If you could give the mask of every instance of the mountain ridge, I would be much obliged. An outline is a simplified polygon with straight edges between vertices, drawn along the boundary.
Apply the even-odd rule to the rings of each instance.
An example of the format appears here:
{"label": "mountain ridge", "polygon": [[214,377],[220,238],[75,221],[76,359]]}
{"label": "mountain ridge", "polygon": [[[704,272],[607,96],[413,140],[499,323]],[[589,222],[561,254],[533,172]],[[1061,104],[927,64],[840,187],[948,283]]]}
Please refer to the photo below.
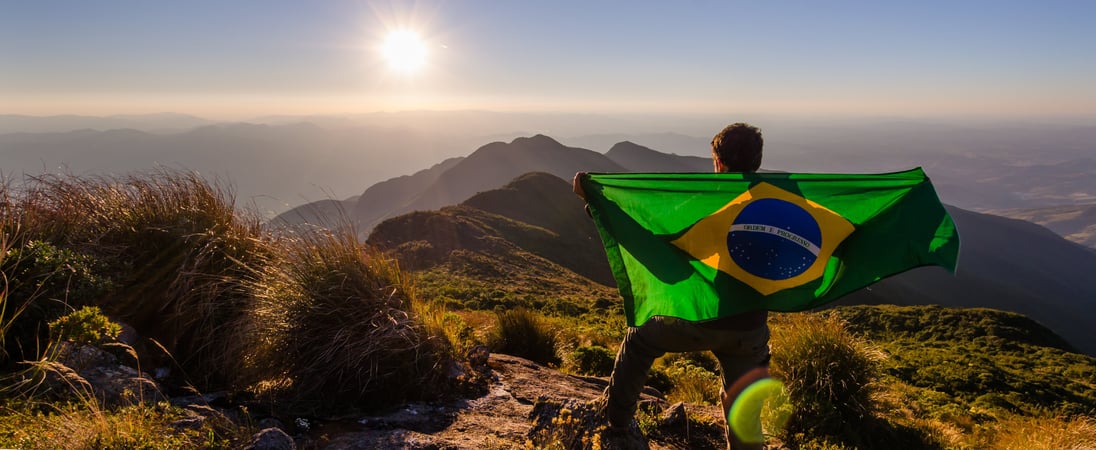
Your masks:
{"label": "mountain ridge", "polygon": [[[1064,239],[1043,227],[1019,220],[972,212],[949,206],[949,210],[960,231],[963,241],[958,271],[954,275],[935,267],[917,268],[885,279],[841,299],[836,304],[882,304],[915,305],[935,304],[963,307],[985,307],[1021,313],[1054,330],[1078,350],[1091,355],[1096,353],[1096,344],[1089,339],[1089,330],[1096,326],[1096,313],[1086,306],[1096,295],[1096,288],[1087,283],[1088,271],[1096,265],[1096,253]],[[505,241],[506,245],[484,253],[483,264],[512,257],[503,249],[521,249],[553,263],[537,270],[542,273],[572,272],[592,281],[591,273],[605,273],[608,265],[599,242],[590,232],[553,233],[542,219],[529,219],[537,216],[544,194],[522,191],[524,184],[516,181],[501,189],[478,194],[474,207],[464,204],[435,212],[419,211],[413,221],[401,216],[382,222],[369,238],[369,242],[391,250],[403,246],[406,253],[411,241],[424,241],[434,248],[479,252],[474,246],[431,243],[430,218],[443,216],[468,221],[484,221],[485,209],[495,211],[491,214],[522,224],[522,220],[539,221],[540,225],[525,224],[544,231],[537,237],[527,234],[500,231],[498,226],[479,227],[472,242]],[[552,191],[559,203],[549,208],[572,208],[570,221],[593,221],[581,214],[581,201],[568,190],[566,180],[556,179]],[[418,271],[449,263],[443,253],[433,253],[430,264],[413,264]],[[508,284],[507,278],[487,278],[500,285]],[[561,254],[581,259],[564,263]],[[391,235],[396,228],[401,238],[382,237]],[[551,174],[538,174],[535,178],[548,178]],[[583,249],[556,253],[559,249]],[[513,229],[521,229],[521,225],[509,225]],[[457,234],[450,242],[463,238]],[[507,198],[497,204],[495,198]],[[614,284],[598,282],[606,287]]]}
{"label": "mountain ridge", "polygon": [[429,176],[419,175],[400,185],[400,192],[395,195],[367,190],[362,195],[354,211],[354,218],[360,230],[365,233],[382,220],[403,213],[418,210],[430,210],[459,203],[480,192],[496,188],[525,173],[532,172],[547,172],[561,178],[568,178],[576,172],[583,170],[615,172],[625,170],[600,153],[576,147],[568,147],[545,135],[536,135],[531,137],[521,137],[507,143],[497,141],[482,146],[470,154],[443,168],[435,166]]}

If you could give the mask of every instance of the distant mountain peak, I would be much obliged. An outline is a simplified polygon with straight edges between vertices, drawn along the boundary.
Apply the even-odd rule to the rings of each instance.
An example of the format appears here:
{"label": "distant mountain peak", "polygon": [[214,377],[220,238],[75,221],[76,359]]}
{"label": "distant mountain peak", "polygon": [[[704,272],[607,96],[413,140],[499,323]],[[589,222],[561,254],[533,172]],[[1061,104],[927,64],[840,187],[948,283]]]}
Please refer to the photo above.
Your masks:
{"label": "distant mountain peak", "polygon": [[511,145],[545,146],[547,145],[558,146],[562,146],[564,145],[550,137],[543,134],[537,134],[530,137],[519,137],[514,139],[511,143]]}
{"label": "distant mountain peak", "polygon": [[525,185],[546,183],[550,184],[557,183],[562,179],[547,172],[537,171],[535,172],[529,172],[515,178],[504,186],[503,189],[511,189],[520,187]]}
{"label": "distant mountain peak", "polygon": [[646,147],[626,140],[617,143],[613,145],[607,153],[633,152],[640,151],[645,151],[652,152],[656,151]]}
{"label": "distant mountain peak", "polygon": [[664,153],[629,141],[621,141],[611,147],[605,156],[629,170],[635,172],[702,172],[711,170],[711,159],[692,156],[682,156]]}

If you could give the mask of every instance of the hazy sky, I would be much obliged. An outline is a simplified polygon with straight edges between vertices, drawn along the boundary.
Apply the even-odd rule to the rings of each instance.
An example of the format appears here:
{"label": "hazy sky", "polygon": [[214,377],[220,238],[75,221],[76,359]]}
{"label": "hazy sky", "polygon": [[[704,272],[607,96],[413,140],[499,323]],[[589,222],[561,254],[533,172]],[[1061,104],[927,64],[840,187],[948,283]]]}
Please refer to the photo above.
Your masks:
{"label": "hazy sky", "polygon": [[[1096,1],[699,1],[308,1],[101,1],[0,0],[0,114],[123,114],[173,111],[215,118],[240,118],[269,114],[354,113],[416,109],[476,109],[510,111],[931,116],[937,115],[1096,116]],[[408,75],[395,72],[382,56],[381,44],[390,30],[409,29],[422,36],[426,51],[424,67]]]}

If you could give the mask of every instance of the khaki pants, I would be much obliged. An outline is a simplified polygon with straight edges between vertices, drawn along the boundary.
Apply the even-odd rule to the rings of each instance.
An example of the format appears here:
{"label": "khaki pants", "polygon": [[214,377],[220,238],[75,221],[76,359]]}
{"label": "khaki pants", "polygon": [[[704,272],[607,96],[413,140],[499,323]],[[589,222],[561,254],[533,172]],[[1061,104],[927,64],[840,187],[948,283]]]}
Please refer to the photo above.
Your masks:
{"label": "khaki pants", "polygon": [[[769,360],[769,330],[766,324],[751,330],[727,330],[708,327],[675,318],[656,317],[647,321],[640,327],[630,327],[618,352],[608,388],[607,414],[610,425],[616,427],[627,426],[633,418],[639,396],[646,382],[648,372],[655,359],[668,352],[711,351],[718,360],[721,371],[721,394],[725,393],[738,378],[759,367],[767,367]],[[727,431],[728,444],[734,449],[762,448],[758,445],[749,446],[739,442],[728,426]],[[724,405],[725,420],[727,405]]]}

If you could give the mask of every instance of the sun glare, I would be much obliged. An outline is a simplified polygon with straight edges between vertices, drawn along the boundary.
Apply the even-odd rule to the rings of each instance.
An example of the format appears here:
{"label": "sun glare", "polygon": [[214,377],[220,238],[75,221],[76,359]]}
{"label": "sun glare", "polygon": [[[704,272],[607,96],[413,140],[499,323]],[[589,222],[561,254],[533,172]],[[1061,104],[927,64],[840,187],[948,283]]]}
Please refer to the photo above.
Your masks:
{"label": "sun glare", "polygon": [[402,74],[409,75],[417,72],[425,65],[427,53],[425,44],[418,34],[409,30],[397,30],[389,33],[386,37],[382,46],[382,53],[389,67],[393,70]]}

